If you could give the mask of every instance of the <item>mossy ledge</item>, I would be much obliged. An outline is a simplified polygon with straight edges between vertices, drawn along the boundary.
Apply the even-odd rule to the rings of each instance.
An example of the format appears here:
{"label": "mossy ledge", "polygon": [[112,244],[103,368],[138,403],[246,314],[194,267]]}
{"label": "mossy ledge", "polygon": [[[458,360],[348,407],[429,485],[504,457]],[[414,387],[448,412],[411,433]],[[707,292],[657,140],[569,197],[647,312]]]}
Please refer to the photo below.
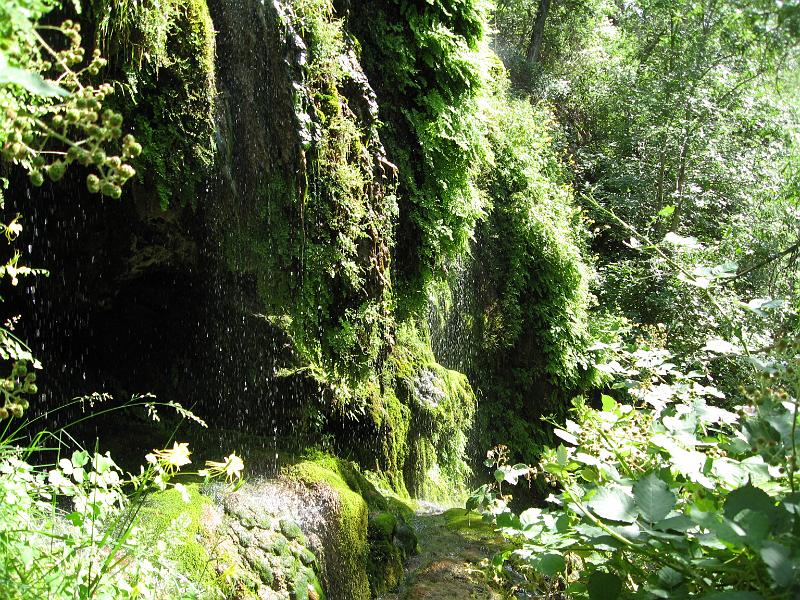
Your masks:
{"label": "mossy ledge", "polygon": [[286,462],[276,479],[252,480],[233,493],[220,485],[187,484],[188,502],[175,490],[153,494],[147,498],[138,520],[144,537],[155,539],[169,532],[183,540],[173,558],[186,581],[187,591],[201,598],[221,597],[245,600],[260,598],[271,600],[368,600],[398,586],[402,579],[404,561],[417,551],[416,535],[406,522],[412,512],[409,505],[395,498],[385,498],[354,464],[320,452]]}
{"label": "mossy ledge", "polygon": [[323,545],[324,563],[323,576],[330,589],[337,589],[337,597],[358,600],[367,600],[400,584],[403,572],[403,560],[413,552],[395,534],[399,523],[403,523],[403,513],[407,514],[409,509],[396,501],[389,501],[370,483],[355,464],[324,454],[315,454],[284,469],[283,476],[286,480],[300,484],[309,490],[327,512]]}

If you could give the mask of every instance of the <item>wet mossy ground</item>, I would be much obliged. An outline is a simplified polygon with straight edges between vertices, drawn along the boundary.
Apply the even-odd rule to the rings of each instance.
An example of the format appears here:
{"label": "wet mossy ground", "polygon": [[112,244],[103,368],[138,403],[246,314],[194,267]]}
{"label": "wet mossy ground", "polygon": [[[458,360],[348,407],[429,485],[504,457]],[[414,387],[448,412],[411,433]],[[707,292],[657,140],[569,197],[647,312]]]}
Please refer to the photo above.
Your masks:
{"label": "wet mossy ground", "polygon": [[405,577],[397,590],[381,595],[382,600],[498,600],[509,597],[499,582],[494,581],[488,564],[494,554],[507,549],[507,544],[495,530],[476,513],[469,513],[462,509],[454,508],[438,514],[417,514],[412,522],[419,536],[419,554],[407,561]]}

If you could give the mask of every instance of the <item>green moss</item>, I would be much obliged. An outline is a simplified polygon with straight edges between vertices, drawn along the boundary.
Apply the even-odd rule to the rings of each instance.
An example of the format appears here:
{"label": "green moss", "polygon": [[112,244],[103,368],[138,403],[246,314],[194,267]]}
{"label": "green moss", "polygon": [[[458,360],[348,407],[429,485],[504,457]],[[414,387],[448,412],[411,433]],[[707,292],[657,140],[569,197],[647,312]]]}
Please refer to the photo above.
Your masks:
{"label": "green moss", "polygon": [[376,430],[377,451],[373,450],[378,460],[377,466],[383,478],[382,487],[403,497],[408,497],[408,492],[403,474],[403,469],[409,455],[409,447],[408,438],[411,421],[411,409],[398,398],[394,390],[395,381],[390,372],[387,368],[385,375],[388,375],[384,394],[376,397],[372,404],[371,418]]}
{"label": "green moss", "polygon": [[392,514],[388,512],[383,512],[373,516],[369,519],[368,529],[370,536],[376,539],[386,539],[391,540],[392,535],[397,524],[397,518]]}
{"label": "green moss", "polygon": [[157,198],[162,208],[179,205],[194,205],[214,161],[214,104],[216,93],[214,57],[215,49],[215,32],[205,0],[168,0],[162,3],[111,2],[107,0],[94,0],[91,7],[95,17],[97,43],[111,59],[111,75],[123,83],[126,94],[117,100],[128,124],[143,147],[143,153],[135,162],[138,181]]}
{"label": "green moss", "polygon": [[368,600],[370,596],[367,571],[368,558],[367,529],[369,508],[367,501],[362,495],[361,483],[369,484],[363,477],[359,477],[355,468],[338,459],[328,456],[318,455],[312,460],[303,461],[285,468],[284,476],[312,486],[322,484],[327,486],[335,492],[338,502],[337,511],[335,517],[337,522],[331,524],[335,529],[336,544],[335,552],[337,557],[336,564],[332,564],[328,567],[336,570],[336,576],[342,596],[356,600]]}
{"label": "green moss", "polygon": [[175,551],[173,557],[183,575],[212,594],[217,590],[224,592],[228,589],[228,583],[217,575],[214,564],[215,558],[210,555],[209,546],[204,540],[205,529],[203,523],[204,512],[211,504],[211,500],[199,492],[196,484],[186,485],[189,495],[189,502],[184,502],[180,493],[172,489],[154,494],[148,497],[138,517],[138,523],[142,530],[143,539],[162,539],[171,530],[178,519],[185,520],[186,527],[181,530],[184,536],[183,542]]}
{"label": "green moss", "polygon": [[370,552],[368,564],[368,573],[372,597],[378,597],[385,592],[397,588],[403,579],[404,573],[403,562],[404,554],[402,550],[396,546],[389,540],[377,540],[370,544]]}
{"label": "green moss", "polygon": [[302,545],[306,545],[307,543],[305,536],[297,523],[288,519],[282,519],[280,522],[280,527],[281,531],[287,540],[297,540]]}
{"label": "green moss", "polygon": [[291,477],[310,483],[323,482],[338,490],[344,484],[346,490],[359,494],[371,511],[385,511],[387,507],[387,500],[363,474],[355,464],[321,452],[313,452],[305,455],[304,460],[288,467],[286,473]]}
{"label": "green moss", "polygon": [[312,486],[322,484],[331,488],[336,494],[341,506],[336,530],[337,548],[341,564],[329,565],[329,568],[343,569],[338,580],[346,580],[352,588],[340,592],[347,598],[365,598],[374,597],[399,585],[403,575],[403,562],[408,555],[404,549],[394,543],[395,533],[398,528],[407,528],[402,521],[413,517],[413,511],[407,502],[395,497],[384,498],[353,464],[325,454],[316,454],[286,468],[284,475]]}
{"label": "green moss", "polygon": [[392,495],[386,497],[388,506],[387,511],[399,517],[406,521],[410,521],[415,514],[416,503],[411,503],[405,499],[402,499]]}
{"label": "green moss", "polygon": [[271,586],[275,577],[274,572],[270,563],[264,556],[253,553],[248,561],[256,574],[264,584]]}
{"label": "green moss", "polygon": [[444,368],[436,362],[428,339],[413,322],[408,321],[398,328],[396,345],[387,365],[394,375],[395,386],[407,407],[410,418],[405,432],[408,451],[402,466],[406,488],[413,496],[447,502],[457,502],[466,491],[470,470],[465,461],[467,439],[475,412],[476,400],[468,380],[463,374]]}

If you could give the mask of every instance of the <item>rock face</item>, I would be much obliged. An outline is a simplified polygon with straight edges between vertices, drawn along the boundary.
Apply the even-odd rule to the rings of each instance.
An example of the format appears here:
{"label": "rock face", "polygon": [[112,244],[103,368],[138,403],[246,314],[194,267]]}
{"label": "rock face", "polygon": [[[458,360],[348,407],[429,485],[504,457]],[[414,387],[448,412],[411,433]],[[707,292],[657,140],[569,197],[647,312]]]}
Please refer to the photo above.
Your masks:
{"label": "rock face", "polygon": [[[295,520],[287,514],[287,507],[297,507],[298,494],[278,484],[249,486],[224,498],[224,533],[218,553],[224,553],[232,565],[236,565],[237,580],[234,585],[242,591],[254,592],[257,597],[277,600],[282,599],[322,600],[325,596],[320,578],[321,570],[317,557],[310,547],[309,541]],[[264,499],[270,495],[281,500],[281,504],[265,504]]]}
{"label": "rock face", "polygon": [[[85,31],[96,29],[99,46],[113,58],[108,76],[126,82],[132,92],[116,99],[128,125],[144,145],[137,179],[118,203],[99,204],[82,189],[80,173],[64,186],[76,202],[56,203],[47,189],[31,200],[15,199],[35,224],[26,230],[34,255],[32,260],[59,275],[36,286],[37,308],[26,335],[52,375],[41,387],[54,400],[103,389],[123,398],[137,392],[154,392],[163,400],[193,401],[199,414],[237,429],[278,436],[282,447],[295,450],[326,436],[367,467],[383,471],[397,490],[426,494],[429,475],[443,473],[437,486],[443,490],[464,485],[463,447],[475,408],[469,384],[437,365],[425,333],[425,307],[399,310],[407,292],[396,289],[393,256],[397,238],[399,174],[384,148],[379,101],[361,64],[365,50],[351,33],[346,10],[330,1],[298,2],[248,0],[168,1],[160,14],[147,2],[136,8],[127,32],[104,33],[99,7],[84,16]],[[163,18],[165,35],[149,41],[147,23]],[[413,383],[433,376],[428,389]],[[440,394],[432,405],[429,392],[437,386]],[[120,7],[108,2],[112,17]]]}

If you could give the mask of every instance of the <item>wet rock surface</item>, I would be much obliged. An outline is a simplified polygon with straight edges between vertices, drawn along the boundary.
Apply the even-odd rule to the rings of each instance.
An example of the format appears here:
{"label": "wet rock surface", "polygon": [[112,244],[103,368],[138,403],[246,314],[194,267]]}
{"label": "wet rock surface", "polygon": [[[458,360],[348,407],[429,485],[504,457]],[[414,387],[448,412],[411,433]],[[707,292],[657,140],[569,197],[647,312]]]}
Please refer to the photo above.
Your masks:
{"label": "wet rock surface", "polygon": [[[273,600],[321,600],[326,597],[323,590],[321,566],[309,540],[295,519],[304,518],[298,513],[301,497],[288,486],[278,482],[260,484],[248,484],[235,493],[222,495],[213,515],[209,519],[211,526],[207,528],[217,534],[214,550],[218,575],[228,572],[232,580],[234,597]],[[208,540],[213,541],[213,533]]]}

